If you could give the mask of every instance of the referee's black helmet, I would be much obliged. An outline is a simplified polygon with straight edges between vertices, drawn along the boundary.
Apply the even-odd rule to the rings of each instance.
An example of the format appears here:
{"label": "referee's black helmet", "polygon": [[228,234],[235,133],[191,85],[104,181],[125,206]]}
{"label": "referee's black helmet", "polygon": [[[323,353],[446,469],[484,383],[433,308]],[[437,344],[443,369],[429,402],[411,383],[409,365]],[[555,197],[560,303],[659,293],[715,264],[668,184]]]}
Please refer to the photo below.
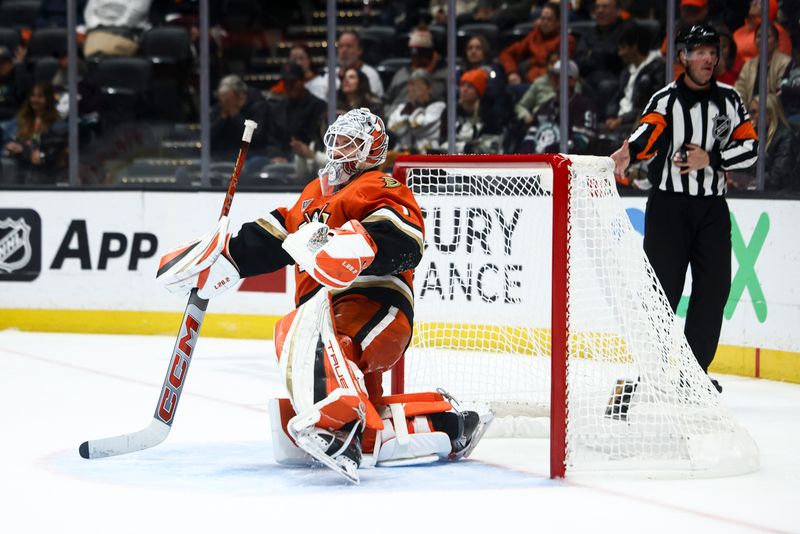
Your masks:
{"label": "referee's black helmet", "polygon": [[715,46],[718,57],[720,53],[720,37],[718,32],[712,27],[708,25],[698,24],[690,27],[680,32],[676,38],[676,47],[678,51],[682,50],[686,53],[700,46],[707,45]]}

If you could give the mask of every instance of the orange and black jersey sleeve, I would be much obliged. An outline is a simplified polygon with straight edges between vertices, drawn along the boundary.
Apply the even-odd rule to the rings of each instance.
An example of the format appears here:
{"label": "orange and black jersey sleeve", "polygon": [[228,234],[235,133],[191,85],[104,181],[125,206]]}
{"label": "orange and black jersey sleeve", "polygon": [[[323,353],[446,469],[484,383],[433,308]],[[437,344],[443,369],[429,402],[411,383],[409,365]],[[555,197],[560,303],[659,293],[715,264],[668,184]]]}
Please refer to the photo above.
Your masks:
{"label": "orange and black jersey sleeve", "polygon": [[231,238],[229,242],[229,252],[239,269],[242,277],[246,277],[273,272],[288,265],[294,264],[294,260],[282,247],[282,243],[288,234],[285,221],[286,208],[279,208],[264,217],[253,222],[245,223],[241,228],[237,236]]}
{"label": "orange and black jersey sleeve", "polygon": [[421,211],[412,193],[408,187],[389,176],[379,172],[374,171],[361,176],[359,187],[354,190],[352,202],[359,210],[358,219],[376,243],[377,253],[374,261],[362,274],[366,276],[380,276],[400,274],[416,267],[422,259],[424,237],[423,222]]}

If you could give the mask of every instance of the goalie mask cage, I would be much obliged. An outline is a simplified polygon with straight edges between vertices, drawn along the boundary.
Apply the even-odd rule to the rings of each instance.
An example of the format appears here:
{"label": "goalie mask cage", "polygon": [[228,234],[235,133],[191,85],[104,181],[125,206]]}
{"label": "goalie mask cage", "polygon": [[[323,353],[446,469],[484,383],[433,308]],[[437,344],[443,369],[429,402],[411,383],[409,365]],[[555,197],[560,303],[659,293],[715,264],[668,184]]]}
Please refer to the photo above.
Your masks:
{"label": "goalie mask cage", "polygon": [[415,195],[425,218],[425,254],[414,275],[415,309],[414,336],[402,362],[393,371],[392,392],[431,391],[441,387],[464,404],[489,404],[497,415],[496,424],[522,429],[522,418],[549,417],[550,476],[597,471],[635,472],[648,476],[721,476],[754,471],[758,466],[758,451],[751,437],[733,420],[685,340],[682,321],[677,320],[643,251],[641,236],[634,230],[617,192],[611,159],[586,156],[538,155],[474,156],[446,155],[400,157],[394,165],[394,178],[407,183]]}

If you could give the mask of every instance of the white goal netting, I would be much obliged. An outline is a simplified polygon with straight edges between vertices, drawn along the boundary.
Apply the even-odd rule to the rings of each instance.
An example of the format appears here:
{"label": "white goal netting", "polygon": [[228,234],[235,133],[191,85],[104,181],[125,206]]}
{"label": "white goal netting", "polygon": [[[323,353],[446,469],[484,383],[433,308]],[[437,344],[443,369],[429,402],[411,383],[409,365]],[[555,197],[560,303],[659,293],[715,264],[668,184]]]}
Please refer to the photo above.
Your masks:
{"label": "white goal netting", "polygon": [[549,415],[551,388],[551,264],[553,239],[568,239],[568,337],[566,445],[566,471],[629,470],[685,476],[714,476],[753,471],[758,465],[757,448],[748,434],[732,419],[683,337],[683,325],[673,314],[642,249],[642,238],[633,228],[617,194],[609,158],[571,156],[568,235],[553,236],[553,171],[548,163],[481,164],[469,159],[411,166],[405,177],[425,214],[426,250],[415,276],[415,336],[405,358],[405,391],[429,391],[440,387],[463,401],[487,403],[508,421]]}

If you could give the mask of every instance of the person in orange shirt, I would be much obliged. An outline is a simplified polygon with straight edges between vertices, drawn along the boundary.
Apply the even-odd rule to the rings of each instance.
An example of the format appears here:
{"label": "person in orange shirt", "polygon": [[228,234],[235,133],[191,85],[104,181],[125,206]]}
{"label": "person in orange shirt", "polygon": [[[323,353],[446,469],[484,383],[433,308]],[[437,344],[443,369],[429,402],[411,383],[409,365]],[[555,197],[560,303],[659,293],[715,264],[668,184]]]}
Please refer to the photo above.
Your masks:
{"label": "person in orange shirt", "polygon": [[[523,78],[518,69],[519,61],[528,60],[528,68],[524,75],[524,80],[529,83],[547,72],[547,58],[553,52],[558,52],[560,45],[560,8],[557,2],[549,2],[542,9],[540,15],[533,28],[525,38],[510,45],[500,53],[499,60],[508,77],[508,83],[512,85],[522,83]],[[573,55],[575,48],[575,38],[569,35],[569,54]]]}
{"label": "person in orange shirt", "polygon": [[[761,22],[761,10],[762,12],[761,0],[751,0],[750,9],[744,24],[733,33],[733,38],[737,48],[738,58],[743,63],[758,56],[760,47],[760,42],[756,42],[755,33]],[[792,46],[790,37],[788,31],[781,25],[775,22],[778,10],[778,0],[770,0],[769,9],[769,20],[776,26],[778,33],[778,50],[783,53],[791,57],[792,53]]]}

